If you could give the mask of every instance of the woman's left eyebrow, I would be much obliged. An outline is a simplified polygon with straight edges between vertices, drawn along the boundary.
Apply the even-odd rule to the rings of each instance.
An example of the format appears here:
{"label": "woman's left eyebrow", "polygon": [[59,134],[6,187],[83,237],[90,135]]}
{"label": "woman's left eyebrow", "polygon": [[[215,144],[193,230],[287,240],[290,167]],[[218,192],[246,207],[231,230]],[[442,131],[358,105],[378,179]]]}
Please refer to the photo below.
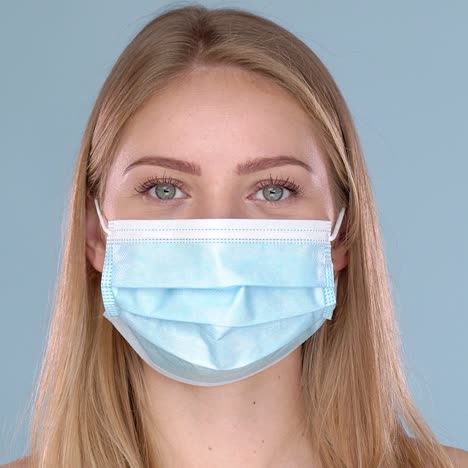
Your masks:
{"label": "woman's left eyebrow", "polygon": [[[244,175],[275,167],[287,165],[297,165],[312,173],[314,172],[311,166],[302,160],[292,156],[286,155],[278,155],[280,156],[254,158],[238,164],[235,169],[236,175]],[[202,176],[202,170],[199,164],[189,161],[157,155],[148,155],[140,158],[133,162],[123,170],[123,176],[136,166],[143,165],[150,165],[163,167],[199,176]]]}

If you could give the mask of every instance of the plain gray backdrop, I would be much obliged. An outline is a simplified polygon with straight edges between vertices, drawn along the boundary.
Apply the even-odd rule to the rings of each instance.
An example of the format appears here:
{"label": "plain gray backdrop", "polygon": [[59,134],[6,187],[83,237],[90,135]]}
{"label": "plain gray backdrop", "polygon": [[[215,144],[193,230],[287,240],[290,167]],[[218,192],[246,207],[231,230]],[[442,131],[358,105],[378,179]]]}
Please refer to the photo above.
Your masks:
{"label": "plain gray backdrop", "polygon": [[[362,142],[376,199],[400,331],[405,368],[414,401],[443,444],[468,449],[468,298],[468,213],[467,204],[468,66],[468,4],[463,1],[373,1],[297,0],[281,1],[251,0],[231,2],[200,1],[209,7],[241,7],[270,18],[295,33],[313,49],[331,71],[351,109]],[[20,457],[26,447],[29,397],[39,370],[46,335],[62,239],[62,220],[69,193],[74,165],[85,124],[99,90],[115,60],[135,34],[164,7],[180,4],[145,0],[82,0],[78,2],[18,0],[0,0],[0,194],[0,309],[0,463]]]}

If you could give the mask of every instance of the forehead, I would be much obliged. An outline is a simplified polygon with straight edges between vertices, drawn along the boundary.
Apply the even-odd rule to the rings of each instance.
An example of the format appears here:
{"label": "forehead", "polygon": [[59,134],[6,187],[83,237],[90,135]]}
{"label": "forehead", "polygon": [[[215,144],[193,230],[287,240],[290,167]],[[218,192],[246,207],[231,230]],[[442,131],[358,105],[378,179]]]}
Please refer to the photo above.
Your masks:
{"label": "forehead", "polygon": [[220,66],[211,66],[196,69],[188,75],[176,80],[150,98],[128,122],[122,134],[114,166],[123,166],[143,155],[156,153],[194,161],[213,170],[222,164],[233,165],[247,158],[278,154],[293,154],[309,161],[315,159],[315,166],[324,162],[317,144],[313,122],[293,96],[269,80],[236,67]]}

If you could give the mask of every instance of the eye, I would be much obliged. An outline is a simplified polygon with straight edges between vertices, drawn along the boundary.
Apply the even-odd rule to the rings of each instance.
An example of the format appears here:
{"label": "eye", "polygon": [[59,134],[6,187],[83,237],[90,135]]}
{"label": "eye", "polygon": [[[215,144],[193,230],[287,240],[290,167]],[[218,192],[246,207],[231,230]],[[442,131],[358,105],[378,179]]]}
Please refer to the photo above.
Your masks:
{"label": "eye", "polygon": [[[255,194],[254,199],[277,205],[281,202],[287,199],[298,196],[303,192],[303,188],[288,178],[277,178],[273,179],[270,174],[269,179],[259,182],[254,189],[258,190]],[[145,181],[134,189],[139,193],[147,193],[159,203],[166,203],[176,199],[184,198],[185,190],[185,186],[181,181],[166,176],[161,177],[152,177]]]}
{"label": "eye", "polygon": [[184,188],[184,184],[182,182],[170,177],[163,176],[163,177],[150,178],[134,189],[139,193],[148,193],[152,197],[163,203],[175,199],[185,198],[177,192],[182,192]]}
{"label": "eye", "polygon": [[298,196],[303,191],[302,187],[292,181],[289,181],[289,178],[284,179],[278,178],[273,179],[270,174],[269,180],[262,181],[257,184],[256,188],[260,193],[263,198],[259,198],[255,197],[255,199],[277,204],[279,202],[289,198]]}

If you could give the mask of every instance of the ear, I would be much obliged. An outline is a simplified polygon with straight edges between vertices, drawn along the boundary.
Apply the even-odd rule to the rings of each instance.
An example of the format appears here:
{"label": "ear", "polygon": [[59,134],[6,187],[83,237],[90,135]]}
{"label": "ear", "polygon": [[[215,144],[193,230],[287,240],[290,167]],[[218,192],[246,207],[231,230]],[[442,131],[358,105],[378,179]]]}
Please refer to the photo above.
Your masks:
{"label": "ear", "polygon": [[344,244],[348,216],[346,211],[344,216],[337,236],[333,242],[332,241],[331,253],[334,270],[335,273],[340,271],[345,268],[348,264],[348,252]]}
{"label": "ear", "polygon": [[96,270],[102,273],[105,255],[105,247],[106,243],[105,238],[105,234],[102,230],[96,210],[93,198],[88,195],[86,201],[86,257]]}

